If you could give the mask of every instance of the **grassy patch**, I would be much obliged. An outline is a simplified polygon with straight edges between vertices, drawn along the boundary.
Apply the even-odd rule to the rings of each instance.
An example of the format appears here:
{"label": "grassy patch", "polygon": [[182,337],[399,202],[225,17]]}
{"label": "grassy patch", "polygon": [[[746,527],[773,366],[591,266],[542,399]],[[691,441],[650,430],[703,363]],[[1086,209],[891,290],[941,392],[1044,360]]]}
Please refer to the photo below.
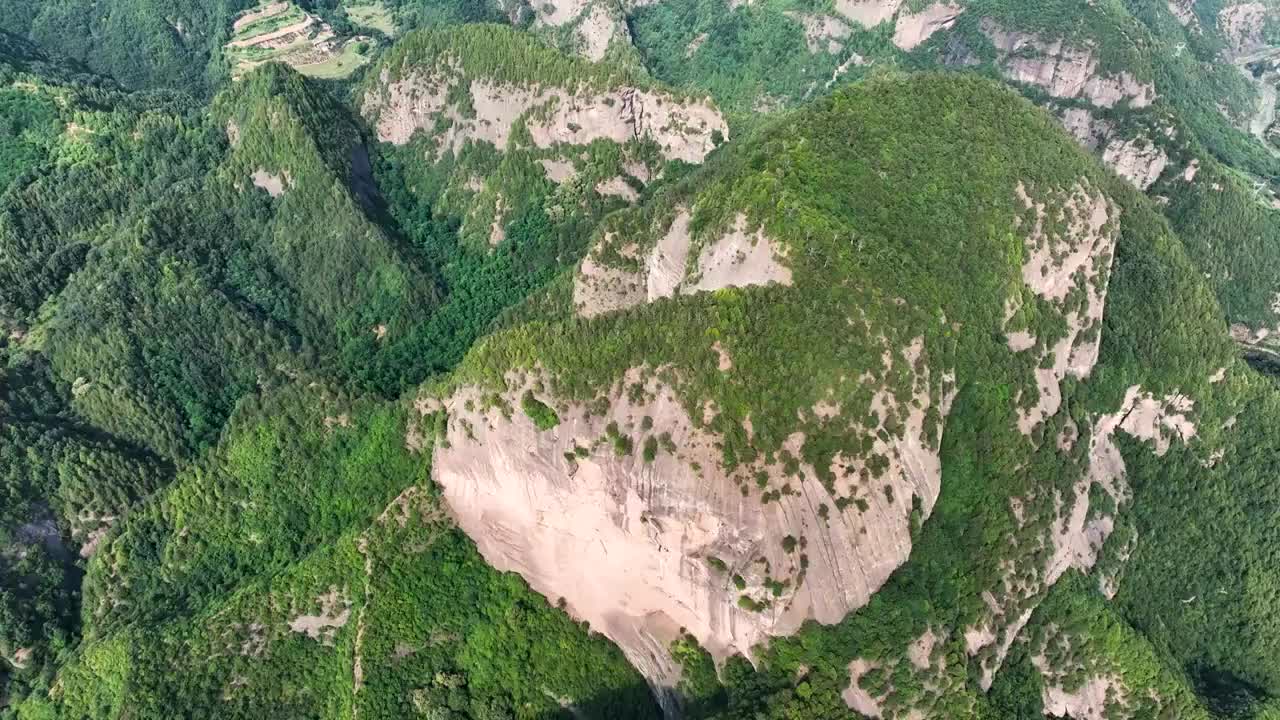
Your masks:
{"label": "grassy patch", "polygon": [[359,51],[363,43],[348,43],[343,49],[341,53],[324,62],[310,65],[298,65],[294,68],[301,74],[320,79],[340,79],[350,76],[355,69],[368,62],[368,57]]}
{"label": "grassy patch", "polygon": [[389,9],[380,2],[376,2],[371,4],[350,6],[346,8],[347,16],[353,24],[379,31],[390,37],[394,37],[398,32],[394,19]]}

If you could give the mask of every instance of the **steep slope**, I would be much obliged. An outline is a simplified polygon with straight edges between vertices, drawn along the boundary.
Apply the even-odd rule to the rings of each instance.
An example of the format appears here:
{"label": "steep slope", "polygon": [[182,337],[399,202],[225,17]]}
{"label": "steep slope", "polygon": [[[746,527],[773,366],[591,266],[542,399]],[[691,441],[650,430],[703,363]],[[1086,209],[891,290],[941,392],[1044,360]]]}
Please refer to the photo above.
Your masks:
{"label": "steep slope", "polygon": [[945,2],[853,1],[814,6],[803,3],[725,3],[721,0],[669,0],[631,8],[628,25],[646,66],[658,77],[679,87],[707,89],[724,107],[737,131],[760,121],[761,112],[788,107],[888,65],[915,68],[945,67],[1001,78],[1058,117],[1066,129],[1121,177],[1170,205],[1168,214],[1212,284],[1236,333],[1248,346],[1269,345],[1280,322],[1272,308],[1279,285],[1275,274],[1276,190],[1271,180],[1280,172],[1277,150],[1265,128],[1274,120],[1276,8],[1271,2],[1160,2],[1156,0],[1092,3],[1063,0],[1029,5],[988,0]]}
{"label": "steep slope", "polygon": [[225,131],[232,149],[219,171],[219,178],[243,194],[267,198],[270,210],[258,233],[281,278],[293,292],[301,312],[294,322],[316,348],[329,348],[351,372],[383,346],[398,342],[411,332],[416,319],[429,312],[439,296],[432,277],[415,263],[411,251],[369,217],[377,198],[366,145],[352,116],[324,90],[279,65],[266,65],[220,96],[213,105],[215,120]]}
{"label": "steep slope", "polygon": [[676,180],[726,138],[726,127],[717,109],[704,98],[675,93],[630,72],[569,57],[526,35],[493,24],[410,33],[370,71],[358,94],[364,116],[381,141],[372,163],[376,181],[385,194],[388,215],[428,265],[439,269],[448,295],[441,309],[401,343],[376,356],[366,375],[394,380],[380,383],[395,393],[457,363],[473,341],[489,330],[494,318],[583,256],[591,232],[606,213],[641,202],[654,185]]}
{"label": "steep slope", "polygon": [[[1031,579],[994,595],[993,605],[967,605],[974,625],[1019,628],[1037,595],[1070,565],[1089,568],[1095,556],[1084,537],[1104,539],[1110,526],[1084,518],[1092,482],[1118,500],[1127,493],[1108,435],[1135,402],[1150,403],[1157,418],[1166,406],[1136,390],[1094,437],[1091,461],[1086,427],[1067,434],[1062,387],[1088,377],[1097,358],[1111,258],[1133,197],[1107,179],[1051,125],[1011,95],[980,81],[934,76],[867,83],[769,131],[643,209],[611,217],[571,284],[558,289],[558,315],[505,331],[483,342],[449,383],[427,388],[418,404],[428,426],[409,442],[437,433],[433,473],[459,520],[493,565],[514,570],[615,640],[674,708],[679,672],[667,650],[684,628],[719,661],[738,653],[752,657],[769,636],[791,634],[809,617],[830,625],[863,605],[907,559],[915,536],[934,511],[942,482],[941,445],[960,388],[995,385],[1009,403],[992,433],[1009,453],[1032,453],[1056,470],[1049,487],[1019,489],[1024,550],[999,552]],[[1048,451],[1078,434],[1081,452],[1058,455]],[[1030,546],[1050,549],[1052,560],[1038,567]],[[907,177],[929,177],[929,184],[912,193]],[[1063,534],[1045,532],[1053,517],[1067,524]],[[1152,430],[1125,424],[1124,431],[1141,436]],[[992,673],[1003,652],[984,660]],[[1006,482],[1032,482],[1016,472]]]}
{"label": "steep slope", "polygon": [[668,162],[700,163],[715,146],[726,139],[728,130],[718,110],[706,98],[673,93],[634,73],[565,56],[524,35],[502,27],[482,25],[408,35],[383,60],[364,92],[362,111],[383,142],[405,147],[428,166],[420,192],[425,200],[464,217],[463,235],[473,242],[495,245],[504,237],[506,222],[539,200],[537,177],[563,187],[559,214],[573,213],[572,203],[595,197],[635,201],[644,185],[663,173]]}
{"label": "steep slope", "polygon": [[32,39],[48,51],[78,60],[95,72],[114,78],[126,88],[175,88],[207,96],[219,81],[228,76],[228,69],[219,62],[219,50],[231,26],[231,19],[241,10],[257,3],[253,0],[177,0],[112,0],[103,3],[86,0],[61,0],[57,2],[32,3],[21,0],[5,0],[0,5],[0,29]]}
{"label": "steep slope", "polygon": [[133,512],[108,538],[89,566],[85,599],[86,641],[51,686],[31,694],[20,709],[24,717],[42,712],[64,717],[182,717],[259,718],[266,714],[315,717],[393,718],[409,713],[456,712],[472,717],[510,716],[511,711],[555,718],[566,706],[580,715],[604,718],[653,717],[655,709],[640,679],[615,648],[563,615],[517,580],[486,567],[465,537],[450,525],[433,492],[422,484],[424,469],[403,446],[404,409],[354,398],[310,382],[278,389],[260,403],[243,405],[218,449],[180,475],[173,485]]}
{"label": "steep slope", "polygon": [[[406,0],[381,5],[398,24],[502,18],[531,32],[486,24],[412,32],[354,85],[324,85],[270,64],[226,88],[206,110],[174,92],[129,93],[8,34],[0,38],[0,715],[9,718],[231,717],[402,718],[740,718],[1270,717],[1280,700],[1275,457],[1280,390],[1236,358],[1239,342],[1261,356],[1280,333],[1267,89],[1275,78],[1267,2],[897,2],[428,3]],[[336,0],[306,6],[343,34],[347,15]],[[53,11],[31,5],[0,22],[27,24]],[[295,11],[285,4],[258,9],[272,23]],[[950,71],[904,76],[889,65]]]}

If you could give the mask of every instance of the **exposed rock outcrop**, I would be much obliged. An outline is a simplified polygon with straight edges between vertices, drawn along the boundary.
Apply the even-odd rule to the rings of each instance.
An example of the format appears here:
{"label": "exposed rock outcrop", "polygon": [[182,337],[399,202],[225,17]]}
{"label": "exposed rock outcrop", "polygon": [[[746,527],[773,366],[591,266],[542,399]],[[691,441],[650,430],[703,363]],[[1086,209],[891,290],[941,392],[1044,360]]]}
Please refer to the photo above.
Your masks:
{"label": "exposed rock outcrop", "polygon": [[[524,394],[555,383],[537,373],[509,372],[499,400],[480,387],[463,387],[441,401],[425,400],[418,404],[424,414],[444,413],[448,424],[433,459],[433,472],[458,522],[495,568],[517,571],[547,598],[564,598],[566,609],[615,641],[670,706],[679,671],[666,650],[684,627],[719,661],[737,652],[751,658],[754,645],[770,636],[793,633],[807,618],[833,624],[864,603],[910,555],[912,507],[928,517],[940,491],[941,470],[936,437],[925,426],[931,408],[945,418],[954,390],[947,375],[922,364],[923,340],[904,348],[885,347],[886,367],[910,374],[913,392],[902,400],[886,389],[877,391],[874,404],[883,425],[893,414],[904,419],[901,439],[879,427],[861,427],[871,441],[865,457],[836,456],[832,465],[843,470],[829,489],[803,461],[801,476],[789,476],[781,461],[762,459],[728,473],[721,466],[720,437],[706,425],[706,406],[696,418],[658,368],[632,368],[604,394],[605,403],[567,404],[544,390],[537,397],[555,408],[559,423],[542,432],[528,416],[502,408],[519,406]],[[837,503],[836,496],[857,492],[858,470],[873,458],[884,458],[875,488],[860,494],[858,504]],[[662,447],[650,458],[619,449],[619,437],[642,437],[645,425],[663,436]],[[769,501],[743,487],[764,477],[768,488],[784,488]],[[784,445],[792,457],[802,457],[803,434],[794,433]],[[715,367],[726,367],[722,353]]]}
{"label": "exposed rock outcrop", "polygon": [[861,25],[866,28],[873,28],[884,22],[892,20],[905,0],[836,0],[835,5],[837,12],[852,21]]}
{"label": "exposed rock outcrop", "polygon": [[[650,140],[658,144],[665,158],[698,164],[715,146],[714,135],[728,136],[728,127],[717,109],[705,100],[685,100],[663,91],[625,87],[604,91],[497,82],[489,79],[463,80],[459,72],[446,66],[411,68],[404,77],[394,79],[384,70],[381,83],[364,97],[363,113],[374,121],[380,141],[405,144],[416,132],[434,129],[440,120],[448,121],[450,127],[436,136],[437,153],[458,153],[467,142],[487,142],[501,151],[507,150],[513,127],[522,120],[535,147],[546,150],[560,144],[583,145],[602,139],[622,144],[632,140]],[[464,113],[452,96],[464,84],[473,112]]]}
{"label": "exposed rock outcrop", "polygon": [[838,54],[844,47],[843,41],[851,35],[852,31],[849,25],[837,18],[828,15],[793,12],[785,13],[799,22],[804,27],[807,47],[810,53],[826,52],[832,54]]}
{"label": "exposed rock outcrop", "polygon": [[286,187],[292,184],[288,173],[286,172],[280,175],[276,175],[260,169],[251,174],[251,182],[257,187],[265,191],[273,198],[279,197],[284,194]]}
{"label": "exposed rock outcrop", "polygon": [[1167,7],[1170,13],[1184,26],[1191,27],[1198,22],[1194,8],[1195,0],[1167,0]]}
{"label": "exposed rock outcrop", "polygon": [[952,27],[965,8],[949,0],[947,3],[937,2],[916,13],[904,12],[897,17],[893,41],[898,48],[909,51],[924,43],[937,32]]}
{"label": "exposed rock outcrop", "polygon": [[1014,82],[1036,85],[1056,98],[1082,98],[1099,107],[1110,107],[1127,100],[1131,107],[1140,108],[1150,105],[1157,97],[1152,83],[1141,83],[1127,71],[1112,75],[1101,74],[1094,48],[1068,45],[1061,39],[1047,40],[1034,33],[1007,30],[989,18],[984,18],[980,25],[982,31],[991,41],[1000,55],[999,65],[1005,77]]}
{"label": "exposed rock outcrop", "polygon": [[[791,284],[791,274],[780,247],[767,237],[762,228],[750,232],[745,215],[739,215],[733,227],[711,241],[702,243],[692,270],[688,259],[695,246],[689,228],[690,216],[687,210],[680,210],[666,231],[642,257],[636,240],[609,233],[584,261],[575,280],[574,299],[579,315],[590,317],[673,296],[730,287],[744,287],[774,283]],[[607,254],[616,254],[623,262],[609,262],[604,259]]]}
{"label": "exposed rock outcrop", "polygon": [[1011,567],[1000,587],[984,594],[990,613],[966,634],[975,638],[968,650],[973,655],[996,642],[997,636],[1003,637],[989,663],[983,667],[981,686],[988,689],[1008,650],[1030,618],[1036,594],[1057,582],[1068,569],[1091,570],[1097,561],[1099,552],[1114,529],[1114,517],[1091,509],[1090,490],[1096,485],[1116,503],[1126,502],[1129,496],[1124,459],[1116,442],[1116,432],[1122,432],[1136,439],[1148,441],[1157,457],[1166,454],[1175,438],[1186,444],[1197,436],[1197,428],[1188,416],[1195,404],[1190,398],[1177,393],[1159,399],[1135,385],[1127,390],[1119,408],[1114,412],[1102,415],[1093,421],[1086,471],[1066,498],[1054,493],[1054,517],[1048,537],[1037,537],[1035,546],[1021,549],[1022,553],[1048,550],[1047,559],[1036,580],[1016,579]]}
{"label": "exposed rock outcrop", "polygon": [[1267,7],[1262,2],[1245,2],[1224,7],[1218,14],[1218,27],[1224,39],[1235,54],[1242,54],[1256,50],[1263,46],[1262,35],[1267,13]]}
{"label": "exposed rock outcrop", "polygon": [[[1074,107],[1063,110],[1060,119],[1065,129],[1085,147],[1097,153],[1106,165],[1140,190],[1146,191],[1160,178],[1169,164],[1169,158],[1164,149],[1143,135],[1128,137],[1117,135],[1115,125],[1108,120],[1096,118],[1087,108]],[[1198,165],[1186,168],[1185,179],[1194,178]]]}
{"label": "exposed rock outcrop", "polygon": [[1169,162],[1167,154],[1159,147],[1145,138],[1122,139],[1114,138],[1106,146],[1101,157],[1105,164],[1140,190],[1147,190],[1160,178]]}
{"label": "exposed rock outcrop", "polygon": [[[1022,185],[1017,188],[1018,197],[1031,214],[1031,226],[1023,225],[1026,232],[1022,280],[1034,294],[1056,305],[1067,319],[1068,330],[1064,336],[1054,339],[1033,339],[1025,330],[1010,333],[1010,350],[1021,351],[1042,347],[1042,361],[1035,372],[1039,395],[1035,405],[1020,412],[1019,428],[1028,435],[1040,422],[1057,412],[1061,402],[1060,382],[1068,375],[1082,379],[1089,375],[1098,358],[1101,324],[1118,226],[1114,217],[1115,209],[1104,196],[1081,183],[1063,196],[1060,203],[1066,226],[1064,230],[1053,231],[1045,204],[1034,201]],[[1084,303],[1076,305],[1068,299],[1083,290]],[[1013,317],[1017,307],[1007,308],[1007,315]]]}

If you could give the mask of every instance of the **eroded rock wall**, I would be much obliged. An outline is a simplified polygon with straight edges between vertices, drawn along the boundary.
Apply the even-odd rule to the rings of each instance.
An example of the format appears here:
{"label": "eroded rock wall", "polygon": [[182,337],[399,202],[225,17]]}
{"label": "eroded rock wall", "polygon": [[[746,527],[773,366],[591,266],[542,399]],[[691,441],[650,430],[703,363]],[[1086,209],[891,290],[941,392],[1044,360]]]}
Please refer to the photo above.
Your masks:
{"label": "eroded rock wall", "polygon": [[[379,140],[404,145],[418,132],[434,132],[438,153],[458,153],[467,142],[486,142],[503,152],[508,149],[516,123],[524,124],[535,148],[548,149],[564,144],[583,145],[599,139],[620,143],[643,139],[656,142],[665,158],[699,164],[715,146],[715,136],[728,137],[728,127],[718,110],[708,100],[686,100],[658,90],[621,87],[602,92],[582,88],[548,87],[536,84],[501,83],[490,79],[465,80],[457,69],[445,63],[438,66],[413,68],[396,80],[384,69],[380,83],[363,98],[363,113],[374,122]],[[464,112],[455,98],[460,91],[469,98],[470,112]],[[442,123],[446,129],[435,132]]]}
{"label": "eroded rock wall", "polygon": [[998,63],[1005,77],[1014,82],[1037,86],[1056,98],[1082,98],[1099,107],[1108,108],[1126,100],[1133,109],[1147,107],[1157,98],[1154,85],[1140,81],[1128,72],[1106,74],[1101,72],[1094,47],[1070,45],[1060,39],[1046,39],[1034,33],[1006,29],[990,18],[984,18],[979,26],[1001,56]]}
{"label": "eroded rock wall", "polygon": [[[730,472],[722,468],[721,438],[708,427],[715,408],[706,405],[694,416],[680,392],[665,380],[676,369],[633,368],[602,396],[607,403],[567,404],[544,389],[553,385],[538,372],[509,373],[500,400],[478,387],[464,387],[445,398],[420,402],[423,414],[446,413],[447,430],[433,457],[433,472],[458,522],[494,567],[519,572],[534,588],[616,642],[670,706],[679,673],[667,650],[684,627],[719,661],[738,653],[751,658],[754,646],[770,636],[791,634],[808,618],[832,624],[865,602],[910,555],[912,508],[929,516],[940,490],[939,436],[925,427],[931,407],[944,418],[954,391],[949,373],[923,364],[923,338],[903,348],[884,347],[883,362],[912,376],[912,395],[904,403],[887,390],[878,390],[873,405],[882,424],[857,430],[874,440],[865,455],[834,457],[835,486],[825,487],[812,467],[802,463],[799,477],[789,474],[781,460],[761,460]],[[559,424],[544,431],[518,409],[527,391],[557,411]],[[872,487],[859,492],[857,484],[870,462],[884,462]],[[804,434],[795,431],[784,444],[789,455],[801,458]],[[763,477],[775,492],[770,500],[743,489]],[[847,423],[837,406],[821,406],[814,412],[830,421]],[[883,431],[890,415],[904,418],[901,435]],[[641,450],[642,440],[663,437],[652,458]],[[720,348],[717,370],[732,374],[733,362]],[[620,452],[617,437],[628,437],[634,449]],[[859,503],[837,503],[837,497],[856,495]]]}

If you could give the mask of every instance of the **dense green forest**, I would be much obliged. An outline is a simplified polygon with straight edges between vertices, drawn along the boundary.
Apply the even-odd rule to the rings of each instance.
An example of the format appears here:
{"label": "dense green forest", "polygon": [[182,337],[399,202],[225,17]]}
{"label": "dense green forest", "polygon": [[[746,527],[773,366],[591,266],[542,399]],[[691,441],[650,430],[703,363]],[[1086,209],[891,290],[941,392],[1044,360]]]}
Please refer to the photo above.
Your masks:
{"label": "dense green forest", "polygon": [[[1194,27],[1159,0],[971,0],[931,38],[904,49],[891,20],[931,6],[908,0],[872,28],[854,21],[844,0],[665,0],[613,9],[625,21],[602,63],[570,55],[598,3],[394,0],[298,2],[343,37],[369,32],[369,63],[344,80],[318,80],[271,62],[235,80],[224,47],[253,0],[0,0],[0,719],[17,720],[152,718],[656,718],[671,710],[708,720],[852,717],[850,693],[875,698],[881,717],[1038,718],[1105,680],[1104,717],[1266,719],[1280,714],[1280,618],[1273,471],[1280,386],[1243,362],[1232,332],[1262,354],[1277,323],[1280,247],[1276,149],[1247,130],[1260,90],[1233,62],[1232,2],[1193,2]],[[542,438],[592,421],[651,381],[665,384],[747,502],[768,506],[810,480],[833,498],[822,519],[863,513],[887,462],[870,448],[903,442],[919,409],[923,449],[938,456],[941,491],[929,513],[916,495],[898,500],[910,518],[910,556],[863,605],[832,625],[813,622],[726,659],[700,646],[695,627],[653,652],[679,669],[659,681],[631,651],[525,581],[529,568],[497,571],[459,526],[434,464],[462,423],[441,410],[453,394],[472,389],[491,423],[529,421]],[[486,102],[503,107],[540,91],[554,97],[534,115],[590,106],[586,98],[662,93],[657,102],[705,101],[731,128],[702,166],[666,159],[660,140],[608,127],[632,107],[572,114],[566,128],[606,127],[589,145],[534,138],[523,118],[498,147],[481,132],[445,152],[438,142]],[[644,271],[679,215],[688,214],[690,285],[718,237],[742,227],[768,238],[788,281],[664,295],[641,283],[637,305],[584,318],[577,293],[584,257],[623,274]],[[991,24],[1091,51],[1094,70],[1152,84],[1155,102],[1100,107],[1010,78],[1012,55],[992,41]],[[1101,196],[1115,244],[1056,301],[1027,290],[1030,228],[1079,239],[1072,203]],[[1192,434],[1147,441],[1116,431],[1122,489],[1090,480],[1101,426],[1135,391],[1189,403]],[[1143,194],[1062,130],[1061,116],[1082,109],[1121,137],[1150,137],[1167,161]],[[654,466],[685,455],[659,417],[574,440],[566,460]],[[388,91],[419,69],[452,71],[445,116],[398,145],[382,141],[369,96],[425,105],[436,87]],[[1066,497],[1083,483],[1103,535],[1096,565],[1047,576]],[[1017,423],[1043,400],[1056,346],[1099,343],[1088,377],[1063,374],[1055,412],[1025,434]],[[805,580],[804,569],[737,607],[757,614]],[[1007,620],[980,649],[967,639],[996,609]],[[1280,20],[1268,14],[1255,30],[1259,47],[1280,40]],[[808,565],[807,536],[772,538]],[[704,563],[742,590],[744,578],[710,555]],[[922,347],[908,364],[884,361],[891,348]],[[818,17],[840,21],[832,37],[812,37]],[[499,87],[508,97],[471,96],[472,81]],[[1074,329],[1101,292],[1106,312]],[[933,636],[923,668],[910,648]],[[614,178],[629,184],[621,195],[598,190]],[[1016,334],[1032,338],[1031,352],[1014,352]]]}

